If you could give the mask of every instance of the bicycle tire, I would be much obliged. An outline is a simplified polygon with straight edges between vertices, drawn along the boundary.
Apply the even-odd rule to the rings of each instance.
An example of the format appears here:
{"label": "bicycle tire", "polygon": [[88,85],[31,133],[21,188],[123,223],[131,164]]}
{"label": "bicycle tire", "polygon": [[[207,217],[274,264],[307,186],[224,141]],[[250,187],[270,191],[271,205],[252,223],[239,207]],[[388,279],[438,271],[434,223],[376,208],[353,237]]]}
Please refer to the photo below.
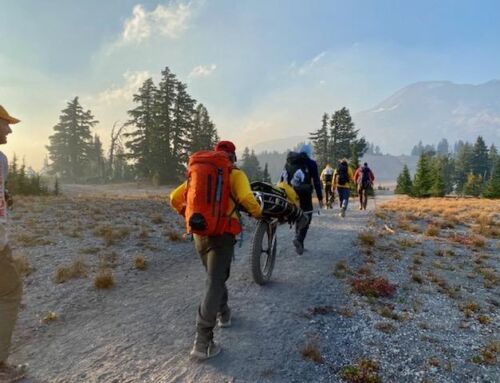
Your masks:
{"label": "bicycle tire", "polygon": [[[250,258],[252,275],[255,282],[260,285],[266,284],[271,278],[275,263],[277,248],[276,226],[264,220],[261,220],[257,223],[252,244],[251,256]],[[262,264],[263,258],[263,254],[266,254],[264,265]],[[267,247],[264,249],[264,242],[267,242]]]}

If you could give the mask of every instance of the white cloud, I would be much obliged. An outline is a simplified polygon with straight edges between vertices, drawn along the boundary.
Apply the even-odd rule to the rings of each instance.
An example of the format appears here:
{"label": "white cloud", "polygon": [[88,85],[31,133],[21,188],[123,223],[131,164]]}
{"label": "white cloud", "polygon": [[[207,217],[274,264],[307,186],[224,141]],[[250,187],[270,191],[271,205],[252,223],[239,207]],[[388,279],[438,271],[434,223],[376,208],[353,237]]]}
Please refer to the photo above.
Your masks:
{"label": "white cloud", "polygon": [[123,30],[119,44],[138,43],[147,40],[150,36],[159,34],[175,40],[187,29],[189,20],[192,15],[191,4],[177,3],[179,4],[165,5],[159,4],[153,11],[149,12],[140,4],[136,5],[133,9],[131,17],[125,21]]}
{"label": "white cloud", "polygon": [[[323,51],[314,57],[310,60],[309,60],[300,67],[297,71],[298,75],[304,75],[307,73],[322,60],[325,56],[327,52]],[[295,67],[295,63],[293,63],[293,67]]]}
{"label": "white cloud", "polygon": [[200,65],[195,67],[190,73],[188,77],[191,78],[202,77],[206,77],[210,76],[216,69],[218,67],[214,64],[213,64],[209,66],[204,66]]}
{"label": "white cloud", "polygon": [[146,79],[152,76],[148,71],[134,71],[136,72],[126,71],[123,75],[125,82],[122,86],[118,86],[114,85],[112,87],[101,92],[97,96],[97,102],[102,103],[110,104],[112,103],[125,101],[130,102],[133,96],[142,85]]}

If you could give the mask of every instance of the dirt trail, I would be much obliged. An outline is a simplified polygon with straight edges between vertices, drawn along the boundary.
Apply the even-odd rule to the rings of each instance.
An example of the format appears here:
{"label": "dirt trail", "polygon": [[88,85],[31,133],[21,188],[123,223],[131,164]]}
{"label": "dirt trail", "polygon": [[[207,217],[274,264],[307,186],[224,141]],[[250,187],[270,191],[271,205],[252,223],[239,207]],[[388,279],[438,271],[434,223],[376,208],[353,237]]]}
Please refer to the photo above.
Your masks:
{"label": "dirt trail", "polygon": [[[370,212],[359,212],[354,203],[344,220],[330,210],[314,216],[302,257],[296,254],[291,243],[294,233],[286,226],[279,228],[279,251],[272,283],[262,287],[255,284],[251,278],[248,257],[254,223],[248,220],[243,247],[237,249],[229,282],[230,304],[233,311],[233,327],[216,331],[216,339],[223,346],[223,353],[213,360],[203,363],[194,362],[187,357],[194,337],[195,312],[204,288],[205,274],[191,242],[171,242],[155,251],[153,256],[148,256],[148,269],[139,272],[128,264],[120,264],[115,271],[116,286],[108,291],[96,291],[88,279],[73,280],[57,286],[50,279],[55,264],[46,265],[53,252],[61,258],[76,250],[72,245],[61,241],[44,250],[31,252],[39,276],[28,279],[13,351],[12,360],[21,363],[29,363],[29,371],[35,378],[48,382],[336,382],[335,372],[359,353],[353,325],[340,315],[330,316],[320,335],[313,330],[315,318],[311,319],[305,315],[310,308],[326,305],[342,308],[349,302],[344,283],[331,275],[333,265],[339,260],[359,257],[353,242],[367,222]],[[320,339],[326,363],[319,365],[303,360],[300,350],[307,340]],[[48,309],[56,311],[59,319],[49,325],[41,325],[37,320],[41,312]]]}

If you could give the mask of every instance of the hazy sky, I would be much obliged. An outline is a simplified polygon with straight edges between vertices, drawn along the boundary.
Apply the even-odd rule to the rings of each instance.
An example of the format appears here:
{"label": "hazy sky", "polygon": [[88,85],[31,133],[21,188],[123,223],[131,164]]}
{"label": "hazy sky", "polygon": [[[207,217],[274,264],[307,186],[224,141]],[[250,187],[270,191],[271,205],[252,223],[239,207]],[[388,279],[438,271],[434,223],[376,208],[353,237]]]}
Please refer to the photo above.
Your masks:
{"label": "hazy sky", "polygon": [[106,144],[113,121],[127,119],[126,111],[132,106],[132,95],[149,75],[157,82],[161,70],[167,65],[188,87],[189,94],[206,105],[222,137],[232,139],[240,146],[282,137],[305,134],[318,128],[322,114],[346,106],[354,112],[370,108],[400,88],[414,82],[428,80],[449,80],[460,83],[480,83],[500,77],[500,1],[472,1],[292,0],[196,0],[189,1],[71,0],[0,0],[0,103],[12,114],[21,119],[3,150],[10,156],[15,153],[37,169],[41,166],[52,129],[67,101],[78,95],[84,108],[91,109],[100,123],[96,130]]}

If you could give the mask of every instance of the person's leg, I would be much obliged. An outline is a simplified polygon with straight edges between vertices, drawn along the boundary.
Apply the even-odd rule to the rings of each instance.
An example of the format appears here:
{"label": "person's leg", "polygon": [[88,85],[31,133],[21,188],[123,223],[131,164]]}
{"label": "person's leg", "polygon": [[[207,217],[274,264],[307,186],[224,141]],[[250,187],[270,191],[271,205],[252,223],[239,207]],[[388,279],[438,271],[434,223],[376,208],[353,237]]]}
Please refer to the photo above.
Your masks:
{"label": "person's leg", "polygon": [[197,350],[201,352],[209,346],[213,339],[213,330],[216,323],[217,313],[221,310],[222,306],[227,307],[227,288],[225,283],[229,275],[230,266],[234,251],[234,236],[226,234],[218,237],[207,237],[195,236],[195,245],[205,267],[207,272],[206,288],[205,295],[198,309],[197,322],[197,334],[195,344],[193,351]]}
{"label": "person's leg", "polygon": [[359,198],[359,203],[360,205],[359,210],[362,210],[363,208],[364,199],[363,201],[364,194],[364,190],[362,186],[358,186],[357,190]]}
{"label": "person's leg", "polygon": [[22,294],[22,281],[14,265],[10,249],[7,245],[0,253],[0,363],[6,363],[11,343],[12,335],[17,318],[20,303]]}
{"label": "person's leg", "polygon": [[339,207],[342,208],[343,206],[343,194],[342,192],[343,188],[337,187],[337,189],[339,200]]}
{"label": "person's leg", "polygon": [[328,209],[329,207],[330,200],[329,196],[330,196],[328,185],[329,184],[325,184],[324,188],[326,208]]}

